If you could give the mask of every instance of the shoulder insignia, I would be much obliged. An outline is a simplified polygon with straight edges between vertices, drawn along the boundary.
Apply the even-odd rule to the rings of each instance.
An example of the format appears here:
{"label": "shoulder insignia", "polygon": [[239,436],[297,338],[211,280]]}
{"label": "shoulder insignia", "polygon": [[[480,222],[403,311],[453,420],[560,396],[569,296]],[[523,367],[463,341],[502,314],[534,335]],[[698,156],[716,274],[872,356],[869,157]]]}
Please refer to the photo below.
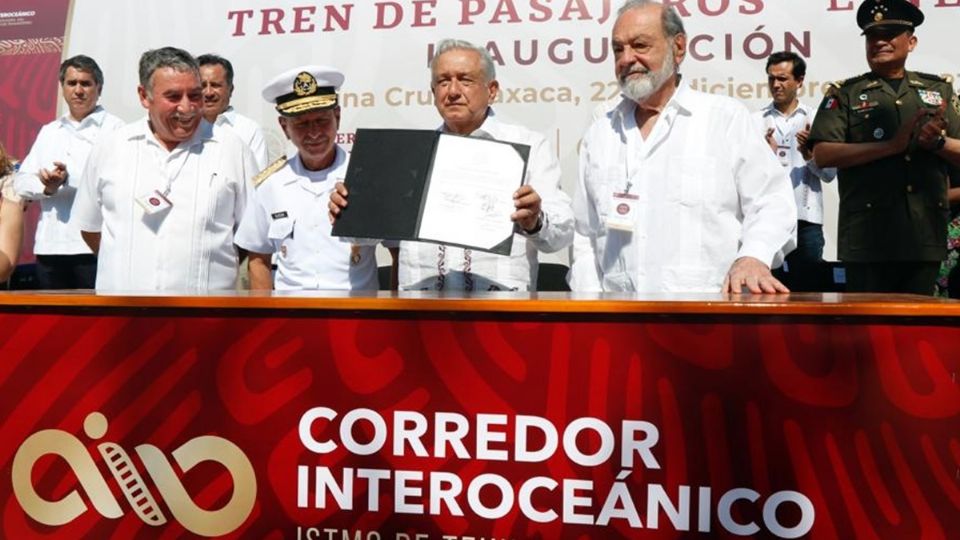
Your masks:
{"label": "shoulder insignia", "polygon": [[952,75],[948,74],[942,74],[941,77],[945,83],[952,85],[954,81],[954,77]]}
{"label": "shoulder insignia", "polygon": [[913,75],[920,78],[934,81],[939,82],[948,83],[952,81],[952,77],[948,75],[944,76],[931,74],[920,72],[912,72]]}
{"label": "shoulder insignia", "polygon": [[287,157],[283,155],[255,176],[252,181],[255,188],[259,187],[265,180],[284,167],[287,161]]}
{"label": "shoulder insignia", "polygon": [[867,78],[867,74],[861,74],[861,75],[842,80],[830,84],[835,84],[839,88],[843,88],[862,81]]}
{"label": "shoulder insignia", "polygon": [[835,82],[827,82],[825,86],[824,95],[827,96],[832,97],[836,96],[839,92],[839,90],[842,85],[843,81],[837,81]]}

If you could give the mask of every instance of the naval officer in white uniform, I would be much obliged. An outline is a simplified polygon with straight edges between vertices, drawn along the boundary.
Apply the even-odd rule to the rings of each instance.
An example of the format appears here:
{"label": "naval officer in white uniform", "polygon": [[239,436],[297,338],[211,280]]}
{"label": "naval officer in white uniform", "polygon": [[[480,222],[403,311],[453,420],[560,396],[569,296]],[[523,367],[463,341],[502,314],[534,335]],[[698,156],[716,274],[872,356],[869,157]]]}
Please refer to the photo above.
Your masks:
{"label": "naval officer in white uniform", "polygon": [[[326,210],[330,190],[346,176],[348,154],[335,143],[341,112],[336,94],[345,79],[339,70],[323,66],[303,66],[283,72],[266,85],[261,95],[269,102],[275,104],[282,130],[298,151],[288,159],[286,155],[270,165],[254,179],[255,191],[237,232],[236,244],[249,252],[249,272],[251,289],[295,290],[300,289],[350,290],[375,290],[379,287],[374,245],[356,245],[332,236]],[[276,253],[276,276],[271,276],[271,258]]]}

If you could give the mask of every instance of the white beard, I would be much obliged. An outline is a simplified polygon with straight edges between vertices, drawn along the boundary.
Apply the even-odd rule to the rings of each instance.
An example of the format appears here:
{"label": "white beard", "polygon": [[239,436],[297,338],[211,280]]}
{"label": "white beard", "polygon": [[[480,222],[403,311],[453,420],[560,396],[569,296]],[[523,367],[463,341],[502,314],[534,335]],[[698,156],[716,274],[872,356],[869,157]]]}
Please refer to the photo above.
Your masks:
{"label": "white beard", "polygon": [[[637,103],[642,103],[660,88],[675,75],[676,64],[672,55],[667,53],[659,71],[653,72],[647,71],[638,64],[634,65],[631,70],[619,77],[619,83],[622,93],[631,100]],[[633,73],[639,73],[642,75],[626,78]]]}

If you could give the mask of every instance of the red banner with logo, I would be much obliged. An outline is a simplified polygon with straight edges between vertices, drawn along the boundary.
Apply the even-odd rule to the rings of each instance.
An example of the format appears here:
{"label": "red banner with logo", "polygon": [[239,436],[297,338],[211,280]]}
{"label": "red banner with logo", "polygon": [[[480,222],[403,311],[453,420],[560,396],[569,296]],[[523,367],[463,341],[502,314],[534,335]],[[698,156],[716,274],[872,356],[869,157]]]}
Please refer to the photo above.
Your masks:
{"label": "red banner with logo", "polygon": [[35,314],[0,314],[0,535],[4,538],[169,538],[219,536],[240,538],[442,540],[464,539],[766,538],[951,538],[960,530],[960,353],[960,329],[951,326],[829,322],[673,322],[655,318],[625,322],[460,320],[257,315],[196,317],[165,314],[122,316]]}
{"label": "red banner with logo", "polygon": [[[0,98],[0,140],[9,155],[21,161],[26,157],[42,125],[55,118],[59,99],[58,71],[63,51],[65,30],[71,0],[4,0],[0,8]],[[23,248],[19,263],[33,263],[33,242],[39,210],[37,205],[31,205],[28,209]]]}

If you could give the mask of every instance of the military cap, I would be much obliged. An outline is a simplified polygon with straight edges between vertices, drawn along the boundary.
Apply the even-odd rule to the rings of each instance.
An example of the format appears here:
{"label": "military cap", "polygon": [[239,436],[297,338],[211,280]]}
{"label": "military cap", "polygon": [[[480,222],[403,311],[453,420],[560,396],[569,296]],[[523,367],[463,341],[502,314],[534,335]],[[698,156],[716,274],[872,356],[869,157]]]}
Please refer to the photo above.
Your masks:
{"label": "military cap", "polygon": [[860,6],[857,13],[857,24],[865,34],[872,29],[883,27],[898,27],[905,30],[915,28],[924,22],[924,16],[920,9],[907,0],[865,0]]}
{"label": "military cap", "polygon": [[262,95],[265,100],[274,104],[277,112],[284,116],[296,116],[307,112],[332,108],[338,106],[337,93],[344,80],[344,75],[338,70],[332,67],[316,65],[309,65],[295,68],[286,71],[277,76],[264,87]]}

